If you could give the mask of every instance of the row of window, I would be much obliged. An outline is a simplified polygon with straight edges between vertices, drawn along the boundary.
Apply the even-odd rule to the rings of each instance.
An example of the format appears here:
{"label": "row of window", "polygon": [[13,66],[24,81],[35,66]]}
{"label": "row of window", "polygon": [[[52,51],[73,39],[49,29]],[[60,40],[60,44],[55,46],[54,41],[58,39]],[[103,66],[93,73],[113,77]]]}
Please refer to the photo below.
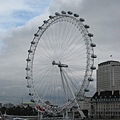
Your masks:
{"label": "row of window", "polygon": [[97,112],[97,114],[111,114],[118,115],[119,114],[120,116],[120,112],[112,112],[106,111],[108,112],[103,111],[105,112]]}
{"label": "row of window", "polygon": [[115,101],[120,101],[120,98],[110,98],[112,99],[109,98],[105,99],[107,98],[104,98],[100,99],[91,99],[91,101],[101,102],[106,101],[106,102]]}
{"label": "row of window", "polygon": [[99,107],[98,110],[120,110],[120,108],[117,106],[112,106],[114,107],[110,106],[112,107],[108,106],[110,107]]}

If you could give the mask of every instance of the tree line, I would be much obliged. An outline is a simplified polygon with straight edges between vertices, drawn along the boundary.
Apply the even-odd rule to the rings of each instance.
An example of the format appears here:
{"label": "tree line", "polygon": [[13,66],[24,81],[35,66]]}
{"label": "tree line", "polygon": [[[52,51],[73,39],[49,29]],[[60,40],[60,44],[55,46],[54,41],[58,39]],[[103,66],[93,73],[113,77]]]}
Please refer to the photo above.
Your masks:
{"label": "tree line", "polygon": [[1,106],[0,110],[2,114],[13,115],[27,116],[33,116],[38,114],[35,108],[33,108],[28,105],[27,107],[21,106],[15,106],[10,108],[2,107]]}

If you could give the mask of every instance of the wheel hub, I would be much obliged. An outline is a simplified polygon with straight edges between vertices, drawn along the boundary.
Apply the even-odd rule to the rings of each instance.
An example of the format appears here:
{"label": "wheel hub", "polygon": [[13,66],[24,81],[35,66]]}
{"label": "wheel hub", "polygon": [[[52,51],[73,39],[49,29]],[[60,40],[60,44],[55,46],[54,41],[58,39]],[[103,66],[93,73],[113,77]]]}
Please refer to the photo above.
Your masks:
{"label": "wheel hub", "polygon": [[68,65],[64,64],[61,64],[60,60],[59,63],[57,63],[54,61],[53,60],[52,65],[58,65],[58,67],[66,67],[67,69]]}

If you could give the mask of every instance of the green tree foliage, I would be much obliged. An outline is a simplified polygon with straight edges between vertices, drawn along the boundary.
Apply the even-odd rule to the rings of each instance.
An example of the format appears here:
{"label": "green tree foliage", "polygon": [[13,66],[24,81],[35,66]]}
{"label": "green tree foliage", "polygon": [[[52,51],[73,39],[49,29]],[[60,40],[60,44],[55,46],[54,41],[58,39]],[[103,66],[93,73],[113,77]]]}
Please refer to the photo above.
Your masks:
{"label": "green tree foliage", "polygon": [[5,114],[5,112],[7,108],[5,107],[1,107],[0,110],[2,114]]}
{"label": "green tree foliage", "polygon": [[4,114],[6,113],[8,115],[15,115],[28,116],[37,115],[38,114],[36,110],[34,109],[36,108],[33,108],[28,105],[27,107],[20,106],[16,106],[15,108],[15,106],[11,108],[7,108],[3,107],[0,108],[1,113]]}

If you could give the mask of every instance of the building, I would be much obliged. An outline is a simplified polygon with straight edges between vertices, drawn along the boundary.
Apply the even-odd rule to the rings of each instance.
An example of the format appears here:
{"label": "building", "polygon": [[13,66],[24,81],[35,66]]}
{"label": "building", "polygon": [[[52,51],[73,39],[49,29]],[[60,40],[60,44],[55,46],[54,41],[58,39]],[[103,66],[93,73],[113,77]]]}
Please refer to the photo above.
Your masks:
{"label": "building", "polygon": [[110,60],[110,61],[103,62],[99,64],[98,63],[97,78],[97,83],[96,81],[97,85],[96,85],[97,87],[97,92],[105,91],[109,90],[108,91],[120,90],[120,62],[118,61],[114,61]]}
{"label": "building", "polygon": [[112,92],[114,91],[103,91],[98,93],[97,91],[91,99],[91,116],[94,118],[119,118],[120,120],[120,94],[119,90],[117,91]]}
{"label": "building", "polygon": [[10,103],[5,103],[7,104],[2,105],[7,108],[11,108],[14,107],[14,104]]}
{"label": "building", "polygon": [[106,61],[99,64],[98,63],[97,78],[97,83],[96,81],[97,87],[97,91],[93,96],[91,99],[91,116],[95,118],[119,118],[120,120],[120,63],[119,61],[115,61],[111,60],[110,61]]}
{"label": "building", "polygon": [[36,104],[32,102],[24,102],[20,105],[25,107],[29,106],[33,108],[35,108]]}

